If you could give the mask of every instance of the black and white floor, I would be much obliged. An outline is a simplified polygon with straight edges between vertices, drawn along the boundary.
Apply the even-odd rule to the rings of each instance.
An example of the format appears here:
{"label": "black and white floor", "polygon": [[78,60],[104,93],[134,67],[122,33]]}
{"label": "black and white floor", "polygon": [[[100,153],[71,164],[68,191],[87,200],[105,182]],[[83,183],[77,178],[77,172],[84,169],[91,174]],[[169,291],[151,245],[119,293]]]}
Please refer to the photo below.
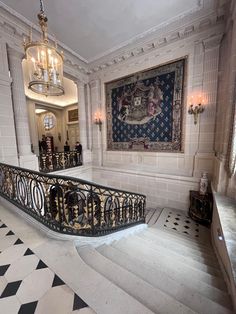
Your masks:
{"label": "black and white floor", "polygon": [[25,244],[4,222],[0,221],[0,313],[9,314],[13,314],[17,313],[22,314],[74,314],[78,313],[83,314],[87,314],[94,313],[82,299],[68,287],[60,277],[42,260],[29,248]]}

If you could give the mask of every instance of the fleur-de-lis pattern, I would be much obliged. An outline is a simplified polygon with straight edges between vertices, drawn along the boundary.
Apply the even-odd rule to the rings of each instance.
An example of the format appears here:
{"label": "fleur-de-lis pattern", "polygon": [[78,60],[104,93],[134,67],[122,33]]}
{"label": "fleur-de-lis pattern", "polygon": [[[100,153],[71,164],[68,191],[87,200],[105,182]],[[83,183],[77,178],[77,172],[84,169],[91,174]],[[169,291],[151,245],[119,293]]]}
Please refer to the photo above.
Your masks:
{"label": "fleur-de-lis pattern", "polygon": [[111,150],[132,150],[165,151],[181,151],[182,138],[181,137],[183,96],[185,58],[181,60],[121,79],[106,84],[106,98],[107,116],[111,117],[107,122],[107,147]]}

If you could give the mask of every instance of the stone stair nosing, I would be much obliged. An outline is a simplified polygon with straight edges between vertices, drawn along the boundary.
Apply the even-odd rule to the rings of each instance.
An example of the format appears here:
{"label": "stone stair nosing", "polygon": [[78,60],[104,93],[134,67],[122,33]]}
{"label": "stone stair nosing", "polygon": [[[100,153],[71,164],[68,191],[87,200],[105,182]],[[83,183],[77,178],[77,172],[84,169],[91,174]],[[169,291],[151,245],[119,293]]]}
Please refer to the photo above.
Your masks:
{"label": "stone stair nosing", "polygon": [[208,284],[221,290],[226,291],[226,286],[223,280],[201,271],[195,268],[190,267],[184,263],[179,262],[181,261],[174,260],[171,258],[159,256],[158,254],[152,247],[142,243],[142,241],[136,241],[131,237],[127,239],[123,239],[112,244],[112,246],[119,248],[126,251],[129,250],[134,254],[135,254],[138,259],[142,259],[146,256],[149,256],[148,262],[153,265],[161,267],[168,268],[168,271],[172,272],[179,272],[183,277],[184,275],[186,280],[194,278],[194,279],[202,281]]}
{"label": "stone stair nosing", "polygon": [[[200,257],[204,259],[209,262],[212,266],[219,266],[219,265],[214,252],[210,246],[208,250],[204,250],[201,248],[197,248],[188,244],[181,242],[181,240],[177,240],[173,238],[172,238],[166,234],[165,236],[162,236],[162,239],[160,242],[165,240],[172,248],[174,243],[176,246],[176,250],[177,248],[181,249],[182,252],[186,252],[188,255]],[[157,240],[161,237],[160,235],[159,238],[157,236],[152,238],[151,234],[149,237],[149,232],[145,235],[146,239],[148,236],[151,242],[159,241]]]}
{"label": "stone stair nosing", "polygon": [[179,244],[179,245],[183,247],[187,247],[190,252],[199,254],[199,253],[203,256],[210,257],[208,258],[216,261],[216,257],[211,245],[210,244],[206,247],[199,245],[197,245],[193,242],[190,241],[192,240],[186,241],[186,239],[180,235],[176,236],[172,236],[172,235],[169,231],[160,229],[148,228],[148,234],[152,235],[154,240],[155,239],[159,239],[161,237],[167,241],[172,243],[175,242]]}
{"label": "stone stair nosing", "polygon": [[154,225],[150,227],[149,226],[149,231],[152,232],[162,233],[167,234],[173,238],[182,239],[180,240],[186,243],[196,244],[199,248],[199,246],[206,249],[206,250],[210,247],[211,249],[211,239],[204,239],[196,238],[190,235],[184,234],[186,233],[179,232],[170,228],[158,225]]}
{"label": "stone stair nosing", "polygon": [[213,267],[204,263],[207,259],[202,258],[203,262],[196,261],[196,260],[189,256],[188,255],[186,250],[181,251],[181,250],[176,243],[172,243],[176,246],[171,249],[168,244],[168,246],[164,246],[163,244],[158,244],[162,241],[154,241],[148,237],[147,238],[145,233],[141,233],[143,234],[136,234],[136,237],[141,239],[143,241],[153,246],[151,247],[161,254],[164,255],[168,254],[174,258],[176,257],[183,262],[188,264],[188,265],[201,270],[210,274],[217,277],[222,277],[221,271],[217,266]]}
{"label": "stone stair nosing", "polygon": [[151,217],[148,217],[148,220],[146,217],[146,223],[150,226],[155,225],[155,224],[157,221],[162,211],[162,209],[153,209],[149,215]]}
{"label": "stone stair nosing", "polygon": [[114,242],[111,246],[118,251],[127,255],[131,258],[135,257],[136,260],[141,264],[143,264],[150,268],[163,273],[169,277],[183,284],[191,289],[192,288],[201,294],[214,301],[222,300],[224,306],[225,305],[224,300],[230,300],[229,296],[227,291],[223,289],[220,289],[205,282],[200,281],[198,277],[193,275],[191,276],[188,274],[175,271],[174,269],[161,264],[154,263],[147,259],[147,255],[145,255],[141,259],[138,252],[133,252],[130,248],[126,249],[123,247],[117,246]]}
{"label": "stone stair nosing", "polygon": [[212,247],[211,240],[212,239],[208,239],[208,238],[203,241],[200,241],[200,239],[186,234],[163,226],[155,225],[148,228],[148,230],[154,234],[160,234],[160,233],[164,235],[167,234],[167,235],[173,237],[171,238],[179,239],[187,244],[187,243],[191,243],[191,245],[193,245],[199,248],[200,247],[203,249],[207,250],[207,249]]}
{"label": "stone stair nosing", "polygon": [[141,303],[155,313],[162,314],[173,313],[173,309],[175,314],[186,314],[184,313],[192,314],[196,312],[191,309],[160,290],[154,287],[145,281],[123,268],[113,262],[102,255],[92,247],[83,247],[79,252],[81,257],[88,265],[101,274],[116,285]]}
{"label": "stone stair nosing", "polygon": [[112,262],[117,264],[148,282],[150,284],[166,293],[170,294],[174,298],[192,309],[198,313],[204,314],[215,313],[213,314],[228,313],[233,313],[229,310],[232,309],[230,299],[228,295],[221,294],[214,297],[214,300],[211,299],[195,290],[191,287],[189,287],[169,277],[168,275],[161,271],[156,271],[155,269],[148,267],[145,263],[141,263],[136,259],[122,252],[117,250],[110,246],[104,245],[97,248],[98,252],[111,260]]}

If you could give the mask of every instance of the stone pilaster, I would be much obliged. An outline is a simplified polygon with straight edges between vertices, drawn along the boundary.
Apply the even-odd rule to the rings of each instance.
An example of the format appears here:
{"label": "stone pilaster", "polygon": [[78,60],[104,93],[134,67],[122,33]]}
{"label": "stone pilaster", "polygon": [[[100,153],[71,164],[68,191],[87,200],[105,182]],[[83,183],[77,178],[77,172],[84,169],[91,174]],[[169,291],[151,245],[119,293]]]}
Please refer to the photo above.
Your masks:
{"label": "stone pilaster", "polygon": [[104,123],[102,126],[100,131],[99,126],[98,126],[93,123],[94,117],[96,112],[101,112],[102,108],[101,107],[101,85],[100,80],[97,79],[90,82],[90,86],[91,104],[92,125],[92,148],[93,156],[92,154],[93,160],[93,165],[102,166],[103,164],[103,148],[102,133],[104,125]]}
{"label": "stone pilaster", "polygon": [[83,163],[86,164],[91,163],[91,152],[89,151],[88,138],[88,120],[86,106],[86,98],[85,83],[81,81],[76,81],[77,88],[78,92],[78,99],[79,119],[79,123],[80,141],[81,145],[82,143],[83,151]]}
{"label": "stone pilaster", "polygon": [[0,40],[0,110],[0,161],[5,163],[18,166],[18,160],[16,140],[16,134],[14,120],[14,116],[12,104],[11,93],[11,79],[9,75],[9,70],[7,54],[6,42]]}
{"label": "stone pilaster", "polygon": [[22,63],[23,53],[19,52],[12,48],[8,47],[9,66],[12,79],[12,98],[14,114],[18,152],[19,162],[20,166],[31,169],[36,170],[38,169],[38,162],[36,156],[32,154],[31,149],[31,145],[29,127],[27,107],[25,94],[24,89],[24,79],[23,74]]}

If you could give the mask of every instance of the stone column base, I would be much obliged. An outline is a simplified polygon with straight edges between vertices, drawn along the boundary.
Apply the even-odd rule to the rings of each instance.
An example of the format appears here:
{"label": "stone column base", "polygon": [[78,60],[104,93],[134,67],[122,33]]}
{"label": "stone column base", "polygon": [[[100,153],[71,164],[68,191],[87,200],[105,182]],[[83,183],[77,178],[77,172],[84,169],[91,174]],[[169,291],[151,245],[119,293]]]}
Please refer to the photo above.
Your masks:
{"label": "stone column base", "polygon": [[38,158],[36,155],[32,154],[30,155],[19,156],[19,165],[20,167],[32,170],[39,171],[39,167]]}

